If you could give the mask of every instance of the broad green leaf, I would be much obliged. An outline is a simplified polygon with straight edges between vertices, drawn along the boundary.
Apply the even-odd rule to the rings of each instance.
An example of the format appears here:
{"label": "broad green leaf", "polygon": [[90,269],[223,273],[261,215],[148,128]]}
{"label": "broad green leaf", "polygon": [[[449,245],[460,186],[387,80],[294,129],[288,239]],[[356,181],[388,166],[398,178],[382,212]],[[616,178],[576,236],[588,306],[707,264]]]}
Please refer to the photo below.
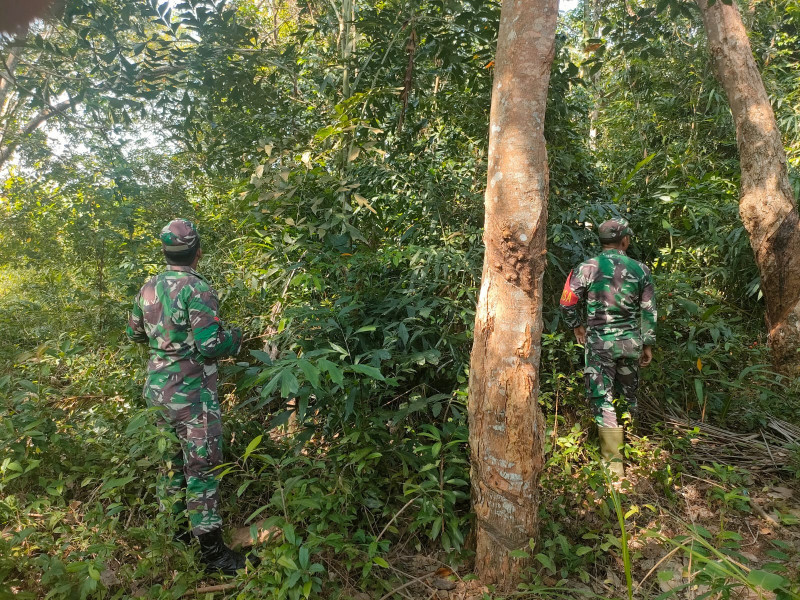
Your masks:
{"label": "broad green leaf", "polygon": [[318,367],[322,370],[326,371],[329,375],[331,379],[335,384],[339,385],[343,385],[343,371],[335,364],[325,359],[320,359],[317,363]]}
{"label": "broad green leaf", "polygon": [[247,460],[250,455],[260,444],[264,435],[259,435],[252,439],[248,445],[243,455],[243,460]]}
{"label": "broad green leaf", "polygon": [[121,487],[134,480],[136,478],[133,476],[126,476],[128,477],[116,478],[112,479],[105,482],[103,486],[101,487],[101,491],[107,491]]}
{"label": "broad green leaf", "polygon": [[539,553],[534,557],[553,574],[557,570],[554,563],[550,557],[542,553]]}
{"label": "broad green leaf", "polygon": [[269,354],[265,352],[258,350],[250,350],[250,354],[255,358],[261,362],[269,366],[273,364],[273,362]]}
{"label": "broad green leaf", "polygon": [[139,414],[131,420],[125,431],[126,435],[130,435],[139,429],[147,423],[148,418],[148,414]]}
{"label": "broad green leaf", "polygon": [[307,380],[315,388],[319,388],[320,384],[319,377],[320,373],[319,369],[312,364],[306,359],[299,359],[298,363],[301,369],[305,375]]}
{"label": "broad green leaf", "polygon": [[694,384],[695,392],[699,403],[703,404],[704,394],[704,390],[703,381],[698,378],[694,378]]}
{"label": "broad green leaf", "polygon": [[277,560],[278,564],[284,567],[292,570],[296,570],[298,569],[297,565],[292,558],[285,555],[281,555]]}
{"label": "broad green leaf", "polygon": [[297,379],[289,367],[282,371],[280,382],[281,380],[281,390],[280,392],[282,397],[287,398],[293,397],[299,391],[299,384]]}
{"label": "broad green leaf", "polygon": [[381,373],[379,369],[368,365],[359,364],[355,364],[350,367],[354,371],[368,376],[373,379],[381,381],[385,381],[384,377]]}
{"label": "broad green leaf", "polygon": [[773,591],[778,588],[784,586],[788,583],[787,579],[780,575],[766,571],[757,569],[754,569],[747,574],[747,582],[752,585],[760,587],[769,592]]}
{"label": "broad green leaf", "polygon": [[433,522],[429,535],[430,539],[435,540],[439,535],[443,522],[442,516],[438,516]]}
{"label": "broad green leaf", "polygon": [[299,560],[301,568],[308,569],[310,561],[310,555],[309,550],[306,546],[302,546],[299,551]]}

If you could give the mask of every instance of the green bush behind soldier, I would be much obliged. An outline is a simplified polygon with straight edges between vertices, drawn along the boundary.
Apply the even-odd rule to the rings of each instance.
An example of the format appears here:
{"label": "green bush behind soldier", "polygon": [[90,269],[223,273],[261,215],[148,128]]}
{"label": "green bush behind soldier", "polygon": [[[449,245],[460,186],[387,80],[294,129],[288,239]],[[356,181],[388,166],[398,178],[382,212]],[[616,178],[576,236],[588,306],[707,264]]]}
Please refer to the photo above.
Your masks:
{"label": "green bush behind soldier", "polygon": [[[158,425],[176,434],[181,447],[171,459],[172,471],[164,474],[159,486],[163,510],[170,506],[175,514],[188,514],[191,531],[185,530],[175,535],[175,541],[189,543],[193,534],[200,543],[202,559],[208,570],[232,574],[245,567],[245,556],[226,547],[222,539],[222,522],[219,510],[219,487],[213,469],[222,463],[221,414],[217,391],[217,358],[236,355],[240,350],[242,334],[240,328],[226,328],[218,316],[218,300],[215,291],[195,269],[202,255],[199,235],[194,225],[185,219],[176,219],[165,225],[160,234],[166,269],[147,281],[136,296],[127,329],[127,336],[134,342],[149,344],[149,361],[143,395],[150,406],[160,407]],[[255,565],[259,559],[249,555],[246,559]]]}
{"label": "green bush behind soldier", "polygon": [[[603,223],[598,231],[603,250],[599,255],[580,264],[567,278],[560,302],[566,324],[573,329],[578,342],[584,345],[586,358],[584,371],[587,391],[598,427],[601,454],[611,470],[619,476],[624,474],[620,447],[624,442],[623,419],[618,419],[617,409],[628,407],[625,416],[629,422],[636,416],[639,367],[651,364],[657,316],[654,289],[648,267],[626,255],[632,232],[625,219],[612,219]],[[581,304],[586,306],[587,326],[583,326]]]}

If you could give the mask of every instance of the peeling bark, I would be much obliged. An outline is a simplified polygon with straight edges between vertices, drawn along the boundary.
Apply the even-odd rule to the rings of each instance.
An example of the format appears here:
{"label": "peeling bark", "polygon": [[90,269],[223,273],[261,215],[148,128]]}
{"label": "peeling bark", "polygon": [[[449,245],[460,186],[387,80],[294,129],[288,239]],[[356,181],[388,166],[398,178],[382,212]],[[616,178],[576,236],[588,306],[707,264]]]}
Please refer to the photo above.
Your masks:
{"label": "peeling bark", "polygon": [[557,17],[557,0],[504,0],[501,13],[490,121],[488,184],[485,198],[484,257],[482,281],[476,316],[469,385],[469,408],[473,506],[476,516],[476,572],[483,582],[508,590],[517,585],[527,561],[510,557],[511,550],[528,549],[528,541],[537,535],[538,479],[542,469],[545,422],[538,404],[538,371],[542,325],[542,282],[546,259],[546,228],[548,185],[548,167],[543,128]]}
{"label": "peeling bark", "polygon": [[800,375],[800,244],[800,222],[796,203],[788,177],[786,156],[774,114],[753,56],[746,30],[735,1],[729,6],[718,0],[710,7],[707,0],[696,0],[702,14],[715,75],[725,90],[735,123],[741,170],[740,215],[749,236],[761,277],[761,283],[766,305],[766,317],[774,367],[792,376]]}

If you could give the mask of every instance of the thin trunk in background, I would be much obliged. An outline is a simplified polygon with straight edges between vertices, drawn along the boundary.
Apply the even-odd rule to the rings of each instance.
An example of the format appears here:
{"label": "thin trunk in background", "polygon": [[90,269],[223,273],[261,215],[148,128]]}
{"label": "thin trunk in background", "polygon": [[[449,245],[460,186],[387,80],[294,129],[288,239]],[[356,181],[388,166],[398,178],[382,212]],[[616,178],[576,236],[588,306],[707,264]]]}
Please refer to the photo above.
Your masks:
{"label": "thin trunk in background", "polygon": [[538,479],[543,467],[544,418],[538,405],[538,370],[542,324],[542,280],[546,262],[546,226],[548,187],[548,167],[543,128],[558,9],[557,0],[505,0],[502,6],[491,107],[487,190],[485,197],[484,260],[481,289],[477,309],[469,386],[469,410],[472,477],[472,497],[477,529],[476,572],[483,582],[512,590],[520,580],[527,561],[510,555],[515,550],[530,550],[528,542],[537,535]]}

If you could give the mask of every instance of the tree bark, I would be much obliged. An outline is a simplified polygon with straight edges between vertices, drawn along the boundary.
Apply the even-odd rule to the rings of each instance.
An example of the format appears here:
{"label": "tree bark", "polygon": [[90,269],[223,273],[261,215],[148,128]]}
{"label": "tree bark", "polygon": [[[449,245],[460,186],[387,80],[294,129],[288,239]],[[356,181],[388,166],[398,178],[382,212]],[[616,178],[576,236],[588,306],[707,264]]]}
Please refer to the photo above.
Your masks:
{"label": "tree bark", "polygon": [[557,0],[504,0],[501,13],[491,110],[484,235],[485,251],[481,289],[477,309],[469,386],[469,409],[473,507],[476,515],[476,572],[483,582],[508,590],[515,588],[528,561],[509,555],[514,550],[529,550],[527,542],[537,534],[538,478],[543,466],[544,418],[538,404],[538,370],[542,324],[542,283],[546,260],[546,226],[548,187],[548,167],[543,128],[557,16]]}
{"label": "tree bark", "polygon": [[787,159],[774,113],[752,54],[750,43],[736,3],[726,5],[720,0],[709,6],[708,0],[697,0],[704,21],[712,63],[716,77],[725,90],[735,123],[741,170],[740,213],[744,226],[747,230],[761,276],[761,284],[766,306],[766,317],[773,363],[778,370],[793,376],[800,375],[800,247],[800,224],[797,207],[787,173]]}
{"label": "tree bark", "polygon": [[1,114],[5,114],[5,108],[10,91],[15,82],[15,71],[21,55],[22,50],[20,46],[15,45],[10,48],[9,54],[3,65],[0,75],[0,105],[2,112]]}

